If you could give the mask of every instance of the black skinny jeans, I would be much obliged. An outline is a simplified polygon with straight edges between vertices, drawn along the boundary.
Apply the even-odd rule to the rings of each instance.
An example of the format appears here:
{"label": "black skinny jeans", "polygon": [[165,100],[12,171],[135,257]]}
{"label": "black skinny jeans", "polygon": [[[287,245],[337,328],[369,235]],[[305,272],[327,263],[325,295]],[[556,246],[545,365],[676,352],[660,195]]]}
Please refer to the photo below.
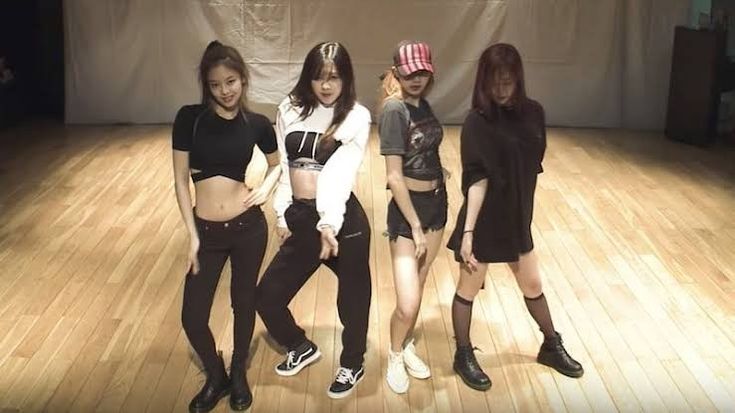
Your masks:
{"label": "black skinny jeans", "polygon": [[209,326],[209,319],[213,300],[224,264],[229,256],[231,263],[231,303],[234,315],[234,344],[232,365],[244,367],[248,354],[254,327],[255,315],[255,291],[257,278],[266,249],[267,239],[267,224],[262,210],[256,206],[250,208],[235,218],[222,222],[208,221],[195,216],[195,222],[200,241],[200,248],[198,254],[200,269],[198,274],[187,273],[186,277],[182,310],[182,322],[186,335],[203,363],[208,375],[217,372],[219,363],[213,336]]}
{"label": "black skinny jeans", "polygon": [[324,261],[320,260],[321,240],[320,233],[315,227],[319,219],[314,200],[295,200],[285,213],[286,221],[292,234],[283,244],[265,272],[258,286],[258,311],[271,336],[281,345],[293,350],[306,340],[305,331],[297,325],[287,306],[296,294],[323,262],[338,276],[338,287],[337,304],[339,316],[344,328],[342,335],[343,350],[340,359],[341,367],[356,368],[363,364],[366,347],[371,290],[371,283],[369,263],[370,228],[367,216],[353,193],[347,202],[343,227],[337,236],[339,244],[339,255]]}

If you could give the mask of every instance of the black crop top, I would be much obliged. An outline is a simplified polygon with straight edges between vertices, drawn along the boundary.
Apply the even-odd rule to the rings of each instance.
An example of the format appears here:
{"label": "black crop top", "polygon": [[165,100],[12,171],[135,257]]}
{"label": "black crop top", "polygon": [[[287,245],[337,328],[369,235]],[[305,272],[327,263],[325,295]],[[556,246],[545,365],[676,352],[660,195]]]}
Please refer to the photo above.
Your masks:
{"label": "black crop top", "polygon": [[244,183],[246,169],[252,157],[253,146],[257,144],[261,151],[266,154],[274,153],[277,149],[275,133],[268,118],[260,114],[250,112],[240,113],[233,119],[224,119],[205,105],[188,105],[182,107],[177,113],[172,132],[172,149],[189,152],[190,168],[202,171],[191,173],[194,182],[220,175]]}
{"label": "black crop top", "polygon": [[306,159],[314,161],[317,164],[323,166],[329,158],[342,143],[337,141],[329,148],[320,148],[320,143],[323,133],[300,131],[295,131],[288,133],[285,139],[285,149],[287,154],[287,158],[290,163],[291,167],[302,167],[293,161]]}

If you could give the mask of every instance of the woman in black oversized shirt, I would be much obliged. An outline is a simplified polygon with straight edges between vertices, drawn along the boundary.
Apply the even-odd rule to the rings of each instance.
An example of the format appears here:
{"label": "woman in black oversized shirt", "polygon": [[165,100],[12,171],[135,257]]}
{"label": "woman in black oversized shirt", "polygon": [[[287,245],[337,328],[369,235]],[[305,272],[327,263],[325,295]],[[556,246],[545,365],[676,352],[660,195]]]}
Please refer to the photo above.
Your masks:
{"label": "woman in black oversized shirt", "polygon": [[542,287],[537,258],[533,250],[531,227],[537,174],[543,171],[541,166],[546,146],[544,113],[542,105],[526,97],[522,64],[519,54],[513,46],[506,44],[497,44],[487,48],[480,58],[472,101],[472,108],[465,121],[461,132],[462,184],[465,201],[458,215],[456,226],[447,246],[455,252],[455,258],[460,264],[460,277],[452,307],[453,326],[457,344],[453,368],[469,386],[479,390],[487,390],[492,383],[477,363],[469,337],[472,301],[483,284],[488,262],[507,262],[514,274],[530,313],[544,334],[544,341],[537,357],[538,362],[549,366],[570,377],[580,377],[583,373],[583,367],[568,355],[562,344],[560,335],[555,331]]}

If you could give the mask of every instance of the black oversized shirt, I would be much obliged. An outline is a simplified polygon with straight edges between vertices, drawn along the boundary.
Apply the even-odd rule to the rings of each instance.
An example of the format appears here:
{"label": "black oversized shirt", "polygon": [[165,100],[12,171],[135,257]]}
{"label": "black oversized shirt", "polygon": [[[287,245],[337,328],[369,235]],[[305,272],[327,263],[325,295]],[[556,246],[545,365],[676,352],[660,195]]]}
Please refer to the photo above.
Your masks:
{"label": "black oversized shirt", "polygon": [[[488,178],[488,188],[474,229],[473,248],[476,258],[482,262],[511,262],[517,260],[519,254],[530,251],[533,247],[531,235],[531,225],[537,174],[543,172],[542,163],[546,147],[546,138],[544,112],[542,106],[535,101],[529,100],[520,111],[514,108],[500,108],[497,113],[489,114],[474,110],[469,113],[463,125],[461,135],[462,187],[465,198],[471,185],[482,179]],[[455,251],[459,251],[466,213],[466,199],[457,219],[457,225],[448,246]]]}

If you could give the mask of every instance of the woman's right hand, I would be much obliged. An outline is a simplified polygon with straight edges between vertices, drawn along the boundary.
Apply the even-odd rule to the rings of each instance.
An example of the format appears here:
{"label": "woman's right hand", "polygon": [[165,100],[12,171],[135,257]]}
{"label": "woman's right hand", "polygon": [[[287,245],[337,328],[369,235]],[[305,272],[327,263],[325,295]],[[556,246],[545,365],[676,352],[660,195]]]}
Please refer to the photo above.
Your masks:
{"label": "woman's right hand", "polygon": [[465,265],[467,265],[471,272],[472,273],[476,272],[477,268],[478,262],[473,253],[473,232],[465,232],[463,233],[460,251],[460,255]]}
{"label": "woman's right hand", "polygon": [[279,245],[281,245],[285,242],[287,238],[291,236],[291,233],[288,227],[276,227],[277,237],[278,235],[279,241]]}
{"label": "woman's right hand", "polygon": [[200,239],[196,236],[192,236],[190,239],[190,246],[188,256],[188,261],[189,269],[191,274],[198,274],[200,268],[198,258],[198,253],[200,246]]}
{"label": "woman's right hand", "polygon": [[426,239],[425,235],[421,226],[412,227],[412,236],[415,246],[415,257],[418,261],[426,252]]}

